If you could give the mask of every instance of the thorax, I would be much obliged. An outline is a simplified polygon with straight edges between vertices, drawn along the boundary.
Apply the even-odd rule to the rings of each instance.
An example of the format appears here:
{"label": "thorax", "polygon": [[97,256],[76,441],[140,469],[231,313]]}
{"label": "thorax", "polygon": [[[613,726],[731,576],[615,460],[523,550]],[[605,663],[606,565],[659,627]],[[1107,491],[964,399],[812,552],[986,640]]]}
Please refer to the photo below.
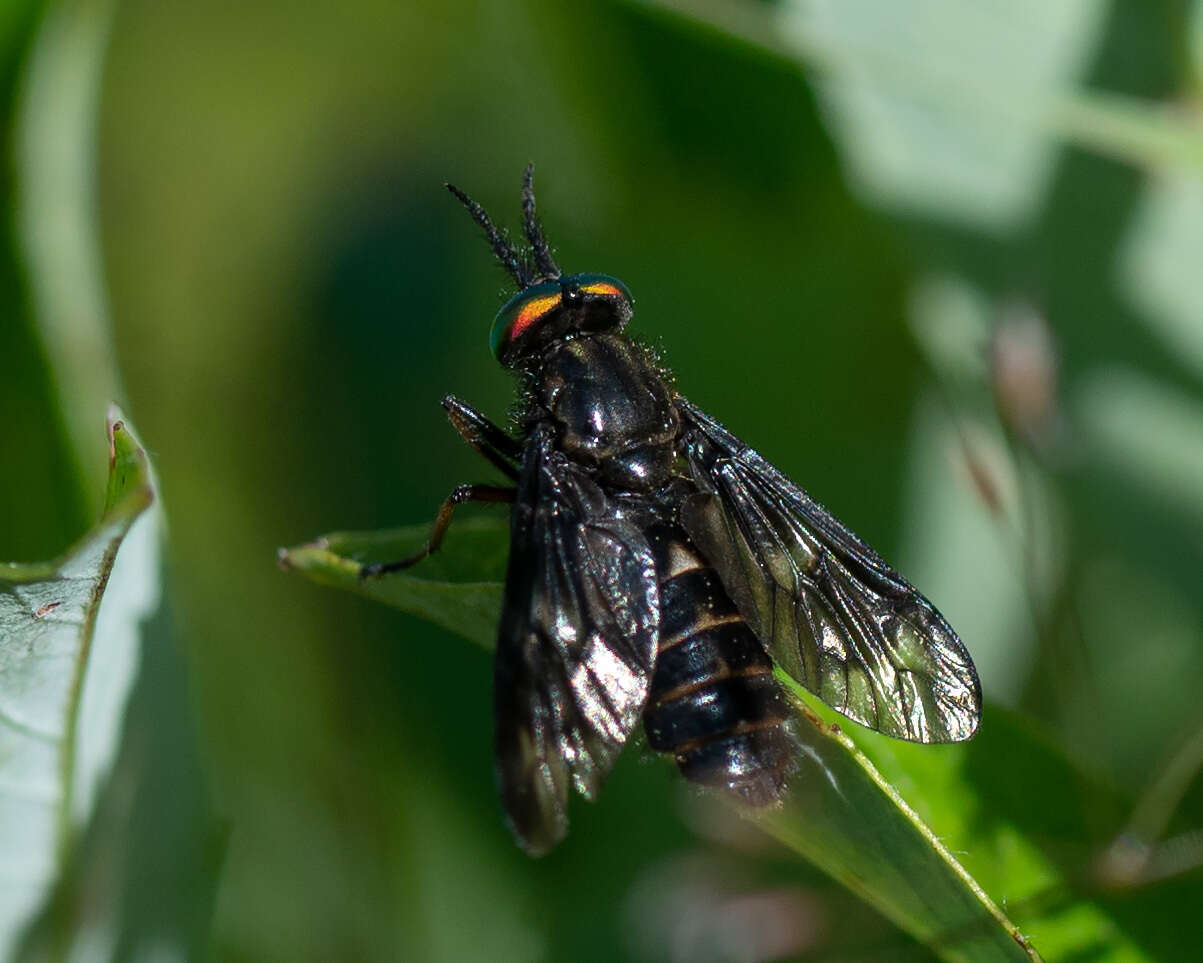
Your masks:
{"label": "thorax", "polygon": [[541,367],[532,373],[533,417],[550,418],[557,427],[560,450],[575,461],[596,469],[600,482],[614,491],[649,491],[659,488],[671,478],[675,464],[679,421],[672,390],[647,350],[623,336],[610,334],[576,338],[553,347],[543,358]]}

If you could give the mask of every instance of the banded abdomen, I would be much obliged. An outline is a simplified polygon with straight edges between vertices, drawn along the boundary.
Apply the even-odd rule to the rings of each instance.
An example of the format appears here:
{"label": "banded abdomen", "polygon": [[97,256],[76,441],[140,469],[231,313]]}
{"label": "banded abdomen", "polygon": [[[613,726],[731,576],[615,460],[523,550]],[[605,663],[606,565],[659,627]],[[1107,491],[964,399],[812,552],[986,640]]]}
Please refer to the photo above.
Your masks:
{"label": "banded abdomen", "polygon": [[781,798],[796,753],[785,723],[791,715],[784,693],[772,673],[773,663],[738,611],[712,568],[680,527],[657,524],[646,533],[656,559],[661,599],[660,643],[643,720],[650,746],[658,751],[672,754],[685,778],[705,786],[730,791],[750,805],[765,806]]}

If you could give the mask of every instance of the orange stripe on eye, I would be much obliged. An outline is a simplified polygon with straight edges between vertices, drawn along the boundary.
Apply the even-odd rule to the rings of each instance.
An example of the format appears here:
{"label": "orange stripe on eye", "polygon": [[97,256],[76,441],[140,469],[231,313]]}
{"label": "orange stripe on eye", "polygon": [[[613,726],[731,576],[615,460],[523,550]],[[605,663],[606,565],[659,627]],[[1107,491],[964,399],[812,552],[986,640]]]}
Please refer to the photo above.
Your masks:
{"label": "orange stripe on eye", "polygon": [[536,321],[555,307],[560,303],[561,295],[557,293],[549,296],[532,300],[523,305],[510,327],[509,338],[513,339],[519,336]]}
{"label": "orange stripe on eye", "polygon": [[581,287],[581,291],[585,293],[597,295],[622,296],[622,292],[615,286],[611,284],[598,282]]}

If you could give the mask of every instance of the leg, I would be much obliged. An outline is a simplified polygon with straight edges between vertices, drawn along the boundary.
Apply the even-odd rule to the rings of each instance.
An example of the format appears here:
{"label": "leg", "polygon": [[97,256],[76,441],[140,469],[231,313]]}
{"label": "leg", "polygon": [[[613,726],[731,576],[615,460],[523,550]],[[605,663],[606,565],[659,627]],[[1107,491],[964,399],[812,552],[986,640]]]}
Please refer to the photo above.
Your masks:
{"label": "leg", "polygon": [[474,409],[450,395],[443,399],[442,403],[454,428],[464,440],[510,478],[517,479],[522,453],[522,445]]}
{"label": "leg", "polygon": [[514,502],[516,489],[496,486],[466,484],[457,487],[441,505],[426,545],[415,554],[400,560],[363,566],[358,574],[361,580],[379,576],[409,568],[429,555],[437,551],[451,522],[456,506],[468,501],[491,502]]}

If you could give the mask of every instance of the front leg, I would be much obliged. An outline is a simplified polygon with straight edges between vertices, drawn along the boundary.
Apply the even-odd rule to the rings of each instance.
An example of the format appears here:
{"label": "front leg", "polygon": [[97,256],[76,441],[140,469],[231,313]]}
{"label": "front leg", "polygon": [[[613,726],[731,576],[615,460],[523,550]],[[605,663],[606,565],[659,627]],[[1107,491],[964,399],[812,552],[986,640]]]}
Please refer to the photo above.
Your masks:
{"label": "front leg", "polygon": [[399,560],[362,566],[359,573],[360,580],[377,577],[408,568],[437,551],[452,520],[457,505],[471,501],[494,503],[514,503],[517,489],[499,486],[466,484],[457,487],[443,502],[437,515],[430,535],[424,547],[413,555]]}
{"label": "front leg", "polygon": [[522,456],[522,445],[476,410],[453,396],[449,395],[441,401],[454,428],[466,442],[510,478],[516,480]]}

